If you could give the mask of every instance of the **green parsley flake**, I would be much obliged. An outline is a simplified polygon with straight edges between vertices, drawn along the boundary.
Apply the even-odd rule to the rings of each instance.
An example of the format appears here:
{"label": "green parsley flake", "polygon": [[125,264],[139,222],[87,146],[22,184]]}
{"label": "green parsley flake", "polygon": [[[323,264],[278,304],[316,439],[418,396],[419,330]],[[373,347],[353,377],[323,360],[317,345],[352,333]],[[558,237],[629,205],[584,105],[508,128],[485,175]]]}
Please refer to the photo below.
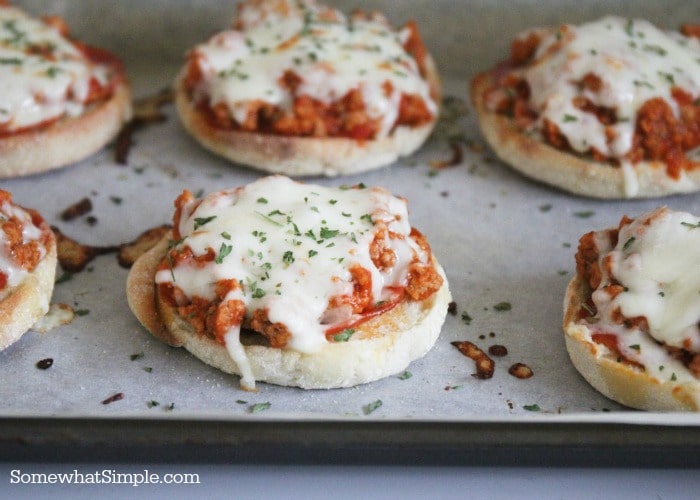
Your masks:
{"label": "green parsley flake", "polygon": [[326,239],[332,238],[338,235],[341,232],[338,230],[330,230],[330,229],[326,227],[322,227],[320,231],[320,238],[325,240]]}
{"label": "green parsley flake", "polygon": [[223,242],[219,250],[219,253],[215,259],[215,263],[218,264],[222,264],[225,257],[229,255],[231,253],[232,249],[232,245],[228,245],[224,243]]}
{"label": "green parsley flake", "polygon": [[636,238],[634,237],[630,237],[624,244],[622,248],[623,251],[627,251],[633,244],[636,240]]}
{"label": "green parsley flake", "polygon": [[284,225],[273,219],[269,216],[257,211],[255,211],[255,213],[276,226],[281,227]]}
{"label": "green parsley flake", "polygon": [[495,310],[500,312],[509,311],[513,308],[512,307],[511,303],[503,301],[493,306]]}
{"label": "green parsley flake", "polygon": [[656,72],[663,78],[671,85],[675,85],[675,79],[673,75],[673,74],[660,71]]}
{"label": "green parsley flake", "polygon": [[333,340],[336,342],[347,342],[355,332],[355,330],[353,329],[347,328],[349,329],[345,329],[340,333],[333,335]]}
{"label": "green parsley flake", "polygon": [[472,318],[467,312],[463,312],[461,316],[461,321],[467,325],[470,325],[472,320]]}
{"label": "green parsley flake", "polygon": [[381,407],[383,404],[382,400],[377,400],[373,402],[372,402],[365,406],[364,411],[365,415],[368,415],[372,413]]}
{"label": "green parsley flake", "polygon": [[194,219],[194,230],[198,230],[201,227],[215,219],[216,219],[216,215],[204,218],[199,218],[199,217]]}
{"label": "green parsley flake", "polygon": [[46,71],[46,75],[50,78],[55,78],[62,70],[59,68],[54,66],[50,66]]}
{"label": "green parsley flake", "polygon": [[262,403],[257,403],[252,405],[249,409],[250,413],[254,414],[257,413],[268,410],[271,406],[271,402],[266,402]]}
{"label": "green parsley flake", "polygon": [[524,405],[523,408],[524,409],[528,411],[531,411],[536,412],[541,411],[541,409],[538,404],[533,404],[529,405]]}
{"label": "green parsley flake", "polygon": [[253,283],[252,288],[252,298],[257,299],[264,297],[266,293],[262,288],[258,287],[257,287],[256,283]]}
{"label": "green parsley flake", "polygon": [[634,80],[633,83],[635,86],[640,87],[645,87],[650,89],[654,89],[655,87],[651,84],[648,82],[640,80]]}

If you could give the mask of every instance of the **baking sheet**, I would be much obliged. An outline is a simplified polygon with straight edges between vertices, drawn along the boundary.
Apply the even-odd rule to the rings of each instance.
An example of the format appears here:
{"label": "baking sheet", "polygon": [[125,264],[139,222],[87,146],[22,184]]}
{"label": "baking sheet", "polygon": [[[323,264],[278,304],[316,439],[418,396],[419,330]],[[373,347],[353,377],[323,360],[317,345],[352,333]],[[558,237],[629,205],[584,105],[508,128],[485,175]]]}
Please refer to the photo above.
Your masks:
{"label": "baking sheet", "polygon": [[[442,128],[462,135],[464,158],[460,165],[435,171],[431,162],[449,159],[453,154],[443,133],[436,134],[417,155],[380,170],[338,179],[311,178],[306,181],[327,185],[359,183],[384,186],[409,200],[412,224],[425,233],[446,271],[458,312],[448,316],[437,346],[424,358],[409,365],[410,378],[395,376],[351,389],[310,391],[260,384],[256,394],[239,390],[238,379],[209,368],[183,350],[161,344],[144,331],[128,309],[124,290],[127,270],[120,268],[114,255],[99,256],[82,272],[56,286],[53,302],[66,303],[83,313],[71,323],[43,335],[32,331],[0,355],[0,417],[101,418],[244,422],[257,419],[287,421],[348,421],[451,422],[604,424],[609,423],[696,426],[700,421],[693,415],[640,413],[626,409],[604,398],[586,384],[568,362],[561,329],[563,292],[574,270],[574,254],[578,238],[587,231],[616,225],[623,214],[635,215],[660,205],[700,214],[700,195],[678,196],[656,200],[608,202],[575,197],[526,180],[495,160],[481,138],[472,112],[454,122],[443,122]],[[126,167],[115,164],[112,147],[70,168],[38,176],[0,182],[18,203],[38,209],[50,223],[83,244],[114,245],[133,240],[141,231],[170,221],[173,200],[185,187],[193,192],[217,190],[251,182],[263,174],[225,162],[199,148],[183,131],[170,105],[167,121],[139,130]],[[444,77],[446,94],[466,102],[469,77],[503,57],[513,35],[526,26],[560,21],[591,19],[604,12],[643,16],[672,27],[681,20],[700,20],[700,6],[694,2],[582,2],[410,1],[362,3],[361,7],[383,9],[397,22],[416,17]],[[83,40],[111,48],[125,59],[137,96],[151,95],[170,83],[186,48],[225,26],[234,9],[230,2],[178,1],[68,2],[29,1],[16,3],[35,13],[62,13]],[[495,359],[496,371],[491,380],[476,380],[474,365],[449,343],[455,340],[470,340],[485,349],[494,344],[505,345],[509,355]],[[59,212],[84,197],[90,197],[98,223],[90,226],[85,217],[69,222],[60,221]],[[509,365],[522,361],[534,370],[533,378],[521,381],[508,374]],[[46,357],[55,360],[50,370],[39,370],[35,364]],[[101,402],[119,392],[125,397],[108,405]],[[331,2],[346,10],[357,6],[355,2]]]}

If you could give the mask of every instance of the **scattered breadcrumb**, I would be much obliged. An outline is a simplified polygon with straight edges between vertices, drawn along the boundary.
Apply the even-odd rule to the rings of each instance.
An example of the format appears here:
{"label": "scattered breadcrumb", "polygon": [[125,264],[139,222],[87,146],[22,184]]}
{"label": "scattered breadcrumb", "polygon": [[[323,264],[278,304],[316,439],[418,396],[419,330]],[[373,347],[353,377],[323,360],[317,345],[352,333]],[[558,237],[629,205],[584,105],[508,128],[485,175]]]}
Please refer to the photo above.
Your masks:
{"label": "scattered breadcrumb", "polygon": [[36,366],[38,369],[45,370],[49,369],[53,364],[54,362],[53,358],[44,358],[36,363]]}
{"label": "scattered breadcrumb", "polygon": [[169,225],[163,225],[146,230],[142,233],[133,241],[119,246],[117,257],[119,265],[125,268],[130,268],[139,257],[156,245],[171,228]]}
{"label": "scattered breadcrumb", "polygon": [[509,374],[517,378],[522,379],[527,379],[532,377],[534,373],[532,369],[528,366],[522,363],[515,363],[508,370]]}
{"label": "scattered breadcrumb", "polygon": [[82,271],[87,265],[91,261],[97,256],[114,252],[119,248],[115,246],[110,246],[100,247],[81,244],[65,235],[57,227],[51,227],[56,236],[58,260],[62,268],[67,272],[74,273]]}
{"label": "scattered breadcrumb", "polygon": [[495,363],[486,353],[473,343],[469,341],[453,341],[451,344],[457,348],[460,352],[474,361],[476,366],[476,373],[472,374],[473,377],[480,379],[490,379],[493,375],[495,367]]}
{"label": "scattered breadcrumb", "polygon": [[63,210],[60,215],[61,220],[66,221],[70,221],[75,219],[92,211],[93,206],[91,200],[86,197],[71,205]]}
{"label": "scattered breadcrumb", "polygon": [[502,345],[496,344],[495,345],[491,345],[488,349],[489,354],[493,356],[499,357],[503,357],[507,355],[508,351],[506,347]]}
{"label": "scattered breadcrumb", "polygon": [[119,392],[101,401],[101,404],[106,405],[107,405],[113,402],[121,400],[124,398],[124,393],[120,392]]}

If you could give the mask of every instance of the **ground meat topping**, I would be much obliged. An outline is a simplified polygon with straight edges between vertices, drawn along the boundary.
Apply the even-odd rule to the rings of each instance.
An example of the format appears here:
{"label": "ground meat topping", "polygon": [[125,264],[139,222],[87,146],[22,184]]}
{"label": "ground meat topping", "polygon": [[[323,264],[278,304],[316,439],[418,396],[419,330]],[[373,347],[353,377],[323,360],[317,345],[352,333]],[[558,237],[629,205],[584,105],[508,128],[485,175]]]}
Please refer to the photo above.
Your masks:
{"label": "ground meat topping", "polygon": [[23,208],[13,203],[11,193],[0,189],[0,293],[4,289],[18,285],[29,272],[33,271],[47,252],[49,243],[52,238],[51,231],[39,214],[33,210]]}
{"label": "ground meat topping", "polygon": [[697,292],[700,287],[700,252],[700,218],[687,213],[658,208],[633,219],[624,216],[616,229],[588,233],[582,237],[576,257],[578,275],[584,280],[589,291],[579,315],[592,332],[592,340],[605,347],[622,362],[637,366],[663,380],[680,380],[683,376],[691,379],[696,376],[700,360],[700,299]]}
{"label": "ground meat topping", "polygon": [[402,30],[394,30],[382,15],[358,13],[349,16],[311,0],[293,2],[289,0],[247,1],[240,4],[235,29],[217,34],[207,42],[196,47],[189,53],[183,78],[184,85],[199,108],[215,127],[284,135],[322,137],[346,137],[362,141],[387,136],[398,126],[420,126],[434,120],[438,109],[425,78],[427,53],[415,23],[410,21]]}
{"label": "ground meat topping", "polygon": [[430,247],[425,237],[409,225],[406,201],[378,188],[325,188],[300,184],[279,176],[272,176],[242,188],[212,194],[200,200],[187,191],[178,197],[173,222],[173,239],[165,259],[161,262],[156,279],[160,296],[178,310],[179,315],[198,332],[224,344],[229,333],[240,326],[261,334],[270,346],[304,350],[315,344],[347,340],[358,325],[395,307],[403,301],[424,301],[442,287],[443,279],[434,266]]}
{"label": "ground meat topping", "polygon": [[597,161],[617,166],[645,161],[662,161],[670,178],[679,179],[683,171],[696,168],[700,163],[688,153],[700,145],[700,67],[697,63],[700,52],[700,40],[692,37],[698,26],[686,25],[682,34],[662,31],[646,21],[608,17],[579,26],[565,25],[549,31],[537,30],[526,33],[514,41],[507,69],[498,74],[496,85],[485,97],[488,107],[494,111],[512,116],[518,126],[531,132],[536,130],[545,141],[556,148],[591,157]]}

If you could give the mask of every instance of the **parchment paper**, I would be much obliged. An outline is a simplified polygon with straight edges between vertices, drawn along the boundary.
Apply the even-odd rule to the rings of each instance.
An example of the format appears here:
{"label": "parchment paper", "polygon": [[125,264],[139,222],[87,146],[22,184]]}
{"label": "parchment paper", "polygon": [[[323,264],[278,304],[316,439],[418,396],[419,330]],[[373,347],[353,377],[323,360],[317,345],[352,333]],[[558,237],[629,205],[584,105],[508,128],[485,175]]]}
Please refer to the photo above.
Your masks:
{"label": "parchment paper", "polygon": [[[337,179],[312,178],[305,181],[328,185],[361,183],[384,186],[409,200],[412,224],[425,233],[447,273],[457,312],[448,316],[437,344],[426,357],[409,365],[410,378],[396,376],[347,390],[310,391],[260,384],[256,395],[239,390],[238,379],[209,368],[183,350],[160,344],[139,325],[127,306],[124,289],[127,270],[120,268],[114,255],[100,256],[84,271],[56,286],[53,302],[67,303],[83,313],[71,323],[43,335],[32,331],[0,355],[0,415],[100,416],[253,418],[479,420],[609,421],[691,425],[699,422],[694,416],[646,414],[625,409],[601,396],[578,375],[567,358],[561,326],[563,292],[574,270],[574,254],[579,236],[589,231],[616,225],[623,214],[635,215],[660,205],[700,214],[700,195],[677,196],[658,200],[606,202],[577,197],[531,182],[495,160],[481,138],[472,112],[449,126],[464,137],[462,164],[437,171],[430,164],[453,156],[444,135],[438,134],[414,157],[374,172]],[[116,165],[112,146],[76,165],[52,173],[0,182],[20,204],[38,209],[50,223],[82,243],[109,246],[133,240],[141,231],[170,221],[173,199],[185,188],[205,192],[246,184],[264,174],[228,163],[202,150],[182,129],[171,105],[167,107],[168,120],[137,131],[127,166]],[[342,8],[384,9],[396,23],[415,17],[443,75],[447,95],[466,101],[469,78],[505,56],[511,38],[521,29],[533,25],[589,19],[608,13],[644,16],[666,26],[700,18],[700,6],[695,2],[535,2],[380,0],[369,2],[332,2]],[[225,26],[234,12],[234,2],[198,1],[37,1],[15,2],[35,13],[60,13],[83,41],[113,49],[125,59],[137,97],[152,94],[171,83],[186,48]],[[476,380],[473,363],[449,343],[468,339],[484,349],[496,343],[507,347],[508,355],[498,359],[492,380]],[[60,221],[60,211],[84,197],[92,199],[97,225],[88,224],[85,217],[69,222]],[[507,374],[509,365],[523,362],[534,370],[534,377],[524,381]],[[47,371],[36,368],[36,362],[51,357],[55,363]],[[124,398],[107,405],[100,403],[118,392]],[[510,310],[496,306],[508,302]]]}

